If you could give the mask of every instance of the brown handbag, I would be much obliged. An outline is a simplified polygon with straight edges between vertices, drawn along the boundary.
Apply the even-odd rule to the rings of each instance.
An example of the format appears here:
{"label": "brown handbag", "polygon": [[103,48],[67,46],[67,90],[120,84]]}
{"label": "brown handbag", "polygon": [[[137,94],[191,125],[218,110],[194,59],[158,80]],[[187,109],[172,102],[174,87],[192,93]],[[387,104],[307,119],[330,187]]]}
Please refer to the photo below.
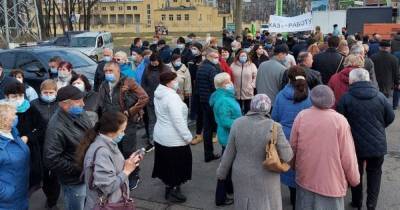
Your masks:
{"label": "brown handbag", "polygon": [[92,190],[96,190],[99,196],[99,201],[95,206],[93,210],[135,210],[135,204],[133,200],[127,195],[127,187],[125,183],[121,185],[122,197],[120,201],[116,203],[109,203],[108,200],[108,196],[103,194],[98,188],[93,185],[94,177],[93,178],[94,166],[94,160],[95,162],[97,151],[103,146],[99,146],[95,151],[90,165],[91,175],[89,178],[89,189]]}
{"label": "brown handbag", "polygon": [[274,122],[272,126],[272,130],[271,137],[270,141],[266,143],[266,158],[263,162],[264,167],[270,171],[280,173],[287,172],[290,168],[289,164],[282,161],[281,160],[277,151],[276,147],[278,135],[277,130],[278,125]]}

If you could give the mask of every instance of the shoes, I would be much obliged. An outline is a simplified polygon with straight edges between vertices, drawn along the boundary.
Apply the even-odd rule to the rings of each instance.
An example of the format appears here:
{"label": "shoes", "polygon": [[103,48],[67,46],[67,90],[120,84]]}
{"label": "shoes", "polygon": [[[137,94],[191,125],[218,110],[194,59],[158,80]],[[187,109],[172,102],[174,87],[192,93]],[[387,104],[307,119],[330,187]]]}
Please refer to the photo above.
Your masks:
{"label": "shoes", "polygon": [[225,198],[227,199],[223,202],[221,203],[216,203],[216,206],[225,206],[232,205],[234,202],[234,200],[229,198]]}
{"label": "shoes", "polygon": [[148,153],[154,150],[154,146],[153,145],[149,145],[145,148],[145,152]]}
{"label": "shoes", "polygon": [[357,210],[361,210],[362,208],[362,203],[361,205],[353,203],[352,201],[350,204],[350,206],[353,208],[357,208]]}
{"label": "shoes", "polygon": [[207,162],[211,162],[211,161],[219,159],[221,156],[219,155],[215,154],[210,157],[206,158],[205,159],[206,164]]}
{"label": "shoes", "polygon": [[60,209],[56,206],[58,205],[51,206],[51,207],[47,204],[49,203],[46,203],[45,208],[47,210],[58,210]]}
{"label": "shoes", "polygon": [[194,145],[198,144],[203,141],[203,139],[202,135],[196,135],[193,139],[191,143],[193,145]]}
{"label": "shoes", "polygon": [[137,188],[139,183],[140,183],[140,179],[138,178],[136,179],[135,179],[131,182],[129,182],[129,190],[131,191]]}
{"label": "shoes", "polygon": [[181,192],[180,187],[176,187],[172,188],[171,187],[167,187],[166,190],[165,198],[169,201],[175,203],[182,203],[186,201],[187,199]]}

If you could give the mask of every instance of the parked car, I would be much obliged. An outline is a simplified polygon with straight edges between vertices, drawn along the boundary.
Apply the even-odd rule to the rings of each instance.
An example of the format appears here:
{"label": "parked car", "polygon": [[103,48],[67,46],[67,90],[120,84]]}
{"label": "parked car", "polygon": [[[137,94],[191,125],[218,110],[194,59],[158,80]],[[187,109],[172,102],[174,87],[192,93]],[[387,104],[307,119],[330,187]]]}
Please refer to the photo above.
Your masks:
{"label": "parked car", "polygon": [[56,37],[46,41],[38,42],[38,46],[59,46],[68,47],[70,46],[71,38],[75,35],[87,32],[88,31],[66,31],[63,36]]}
{"label": "parked car", "polygon": [[99,61],[103,56],[103,48],[108,48],[113,49],[113,41],[112,36],[110,32],[85,32],[87,33],[83,33],[76,35],[74,35],[71,39],[70,47],[77,49],[88,56],[96,61]]}
{"label": "parked car", "polygon": [[62,59],[71,63],[75,72],[83,74],[88,77],[89,81],[93,84],[94,76],[97,67],[97,63],[84,54],[72,48],[56,47],[49,46],[51,47],[37,47],[17,48],[8,50],[0,51],[0,61],[3,65],[4,71],[8,74],[12,69],[19,68],[23,70],[25,75],[25,81],[36,90],[39,91],[41,82],[50,77],[50,70],[48,64],[49,59],[55,56],[61,57]]}

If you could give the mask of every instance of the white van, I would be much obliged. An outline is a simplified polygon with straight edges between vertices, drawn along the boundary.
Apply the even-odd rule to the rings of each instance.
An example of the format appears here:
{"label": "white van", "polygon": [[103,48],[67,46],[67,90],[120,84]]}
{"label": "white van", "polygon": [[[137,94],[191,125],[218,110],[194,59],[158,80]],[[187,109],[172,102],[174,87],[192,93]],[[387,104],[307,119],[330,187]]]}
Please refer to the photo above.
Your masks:
{"label": "white van", "polygon": [[96,61],[99,61],[103,56],[103,50],[104,48],[108,48],[113,49],[113,41],[112,36],[110,32],[86,32],[76,35],[74,35],[71,39],[70,46],[80,51]]}

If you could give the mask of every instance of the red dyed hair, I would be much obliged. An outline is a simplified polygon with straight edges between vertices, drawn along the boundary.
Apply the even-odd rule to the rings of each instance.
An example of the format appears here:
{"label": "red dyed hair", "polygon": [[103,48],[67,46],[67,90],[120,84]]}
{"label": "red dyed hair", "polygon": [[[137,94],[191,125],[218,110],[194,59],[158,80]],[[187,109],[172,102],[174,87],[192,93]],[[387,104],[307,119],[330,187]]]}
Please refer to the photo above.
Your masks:
{"label": "red dyed hair", "polygon": [[61,63],[60,61],[60,65],[59,63],[58,69],[65,67],[66,68],[70,71],[72,71],[73,67],[71,63],[66,61],[62,61]]}

